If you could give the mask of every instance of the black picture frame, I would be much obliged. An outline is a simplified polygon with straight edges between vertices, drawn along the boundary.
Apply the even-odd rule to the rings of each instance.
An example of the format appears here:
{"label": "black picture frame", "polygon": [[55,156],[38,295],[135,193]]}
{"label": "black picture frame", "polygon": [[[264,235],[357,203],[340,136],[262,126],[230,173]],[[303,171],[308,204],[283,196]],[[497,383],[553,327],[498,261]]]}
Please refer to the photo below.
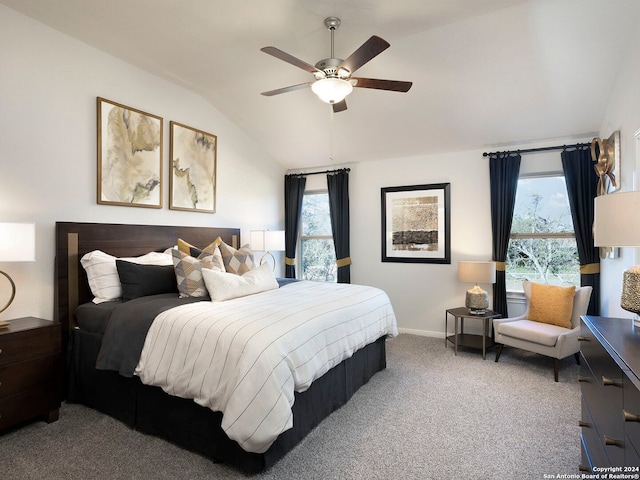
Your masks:
{"label": "black picture frame", "polygon": [[450,235],[450,183],[430,184],[381,188],[381,221],[382,225],[381,252],[382,262],[421,263],[451,264]]}

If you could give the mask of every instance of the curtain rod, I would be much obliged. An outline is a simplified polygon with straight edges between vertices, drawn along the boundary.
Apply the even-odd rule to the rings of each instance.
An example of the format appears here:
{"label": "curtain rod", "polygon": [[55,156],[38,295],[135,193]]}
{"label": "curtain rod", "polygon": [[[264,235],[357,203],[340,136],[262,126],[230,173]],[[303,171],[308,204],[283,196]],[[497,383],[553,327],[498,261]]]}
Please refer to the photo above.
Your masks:
{"label": "curtain rod", "polygon": [[538,152],[565,149],[575,148],[590,147],[591,143],[579,143],[575,144],[569,145],[564,145],[545,147],[526,149],[521,149],[513,151],[508,151],[500,152],[501,151],[494,152],[483,152],[483,157],[501,154],[518,154]]}
{"label": "curtain rod", "polygon": [[344,169],[327,170],[314,172],[302,173],[296,173],[288,174],[286,175],[301,176],[306,176],[320,174],[336,173],[343,172],[349,172],[351,168],[342,168]]}

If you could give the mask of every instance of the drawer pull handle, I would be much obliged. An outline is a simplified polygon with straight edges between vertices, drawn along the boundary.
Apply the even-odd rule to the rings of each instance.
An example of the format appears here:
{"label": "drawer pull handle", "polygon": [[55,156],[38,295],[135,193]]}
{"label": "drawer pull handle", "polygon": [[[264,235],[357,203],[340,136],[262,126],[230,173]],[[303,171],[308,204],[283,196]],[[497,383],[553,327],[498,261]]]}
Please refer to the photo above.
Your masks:
{"label": "drawer pull handle", "polygon": [[578,341],[581,342],[583,341],[588,342],[589,340],[588,338],[580,335],[578,337]]}
{"label": "drawer pull handle", "polygon": [[590,428],[591,426],[592,425],[587,422],[581,421],[579,421],[578,424],[580,427],[586,427]]}
{"label": "drawer pull handle", "polygon": [[591,472],[590,468],[586,467],[582,465],[579,465],[578,470],[581,472],[587,472],[591,473]]}
{"label": "drawer pull handle", "polygon": [[624,410],[623,411],[623,415],[625,422],[640,422],[640,416],[631,413]]}
{"label": "drawer pull handle", "polygon": [[603,435],[605,445],[616,446],[622,447],[624,446],[624,442],[623,441],[614,439],[605,435]]}
{"label": "drawer pull handle", "polygon": [[614,380],[603,376],[602,378],[602,382],[603,386],[622,386],[620,381]]}
{"label": "drawer pull handle", "polygon": [[587,383],[589,382],[589,379],[590,378],[579,375],[578,376],[578,382],[582,382]]}

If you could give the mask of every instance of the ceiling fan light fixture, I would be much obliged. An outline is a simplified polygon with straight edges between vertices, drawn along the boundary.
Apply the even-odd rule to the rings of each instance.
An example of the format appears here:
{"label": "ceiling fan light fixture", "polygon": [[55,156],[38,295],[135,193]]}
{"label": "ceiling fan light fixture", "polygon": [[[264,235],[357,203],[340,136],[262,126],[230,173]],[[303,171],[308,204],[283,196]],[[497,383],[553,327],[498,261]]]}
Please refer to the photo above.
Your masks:
{"label": "ceiling fan light fixture", "polygon": [[326,78],[315,81],[311,86],[312,90],[323,102],[331,104],[338,103],[344,100],[346,96],[352,92],[353,86],[349,81],[338,78]]}
{"label": "ceiling fan light fixture", "polygon": [[337,71],[337,76],[340,78],[344,79],[348,79],[351,74],[348,69],[343,68],[339,68]]}

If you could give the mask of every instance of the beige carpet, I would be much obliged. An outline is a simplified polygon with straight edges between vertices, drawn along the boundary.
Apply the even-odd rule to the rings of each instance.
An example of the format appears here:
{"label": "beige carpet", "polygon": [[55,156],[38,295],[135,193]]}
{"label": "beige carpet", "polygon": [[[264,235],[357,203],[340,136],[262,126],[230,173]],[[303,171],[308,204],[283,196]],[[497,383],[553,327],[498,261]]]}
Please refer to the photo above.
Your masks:
{"label": "beige carpet", "polygon": [[[544,357],[505,347],[499,363],[495,363],[493,350],[483,362],[480,351],[462,350],[454,357],[453,348],[444,348],[444,340],[404,334],[388,342],[388,367],[360,389],[348,404],[330,416],[299,445],[271,469],[251,479],[541,479],[546,474],[576,474],[580,458],[579,434],[580,394],[577,379],[578,369],[573,356],[560,362],[559,384],[554,382],[551,361]],[[164,441],[135,432],[117,421],[82,406],[64,404],[58,421],[51,424],[36,422],[0,436],[0,479],[227,479],[248,478],[243,474],[181,449]]]}

